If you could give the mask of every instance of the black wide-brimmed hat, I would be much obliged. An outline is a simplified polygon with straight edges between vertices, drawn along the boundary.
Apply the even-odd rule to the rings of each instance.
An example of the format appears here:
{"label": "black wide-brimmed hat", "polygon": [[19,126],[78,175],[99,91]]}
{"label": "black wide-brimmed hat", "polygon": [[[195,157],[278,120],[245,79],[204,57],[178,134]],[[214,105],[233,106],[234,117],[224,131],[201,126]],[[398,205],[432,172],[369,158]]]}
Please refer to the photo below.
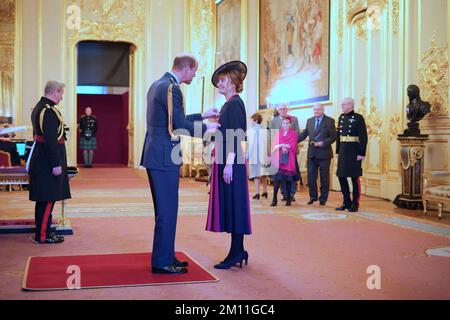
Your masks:
{"label": "black wide-brimmed hat", "polygon": [[234,70],[235,70],[241,73],[242,77],[243,81],[244,80],[247,74],[247,66],[241,61],[230,61],[232,62],[228,62],[217,68],[213,74],[211,79],[212,83],[215,87],[217,87],[216,82],[217,84],[218,80],[219,75],[227,71]]}

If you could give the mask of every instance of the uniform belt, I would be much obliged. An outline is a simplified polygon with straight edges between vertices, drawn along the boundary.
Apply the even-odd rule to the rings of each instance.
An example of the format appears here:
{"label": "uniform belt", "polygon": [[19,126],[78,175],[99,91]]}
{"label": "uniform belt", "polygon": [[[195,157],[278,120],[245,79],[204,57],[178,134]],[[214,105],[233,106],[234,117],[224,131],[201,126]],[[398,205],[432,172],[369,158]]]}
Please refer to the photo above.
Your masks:
{"label": "uniform belt", "polygon": [[[34,141],[42,143],[46,143],[45,142],[44,136],[36,135],[34,135],[33,138]],[[62,138],[57,141],[58,144],[65,144],[65,142],[64,138]]]}
{"label": "uniform belt", "polygon": [[353,142],[355,142],[359,143],[359,137],[351,136],[341,136],[340,138],[340,142],[348,143]]}

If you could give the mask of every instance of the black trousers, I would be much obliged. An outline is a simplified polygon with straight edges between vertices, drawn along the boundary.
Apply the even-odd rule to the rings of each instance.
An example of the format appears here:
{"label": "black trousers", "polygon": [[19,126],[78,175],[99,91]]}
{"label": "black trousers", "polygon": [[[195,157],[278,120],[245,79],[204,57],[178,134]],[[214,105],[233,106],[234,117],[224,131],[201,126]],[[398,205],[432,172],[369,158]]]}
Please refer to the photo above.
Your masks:
{"label": "black trousers", "polygon": [[[322,202],[326,202],[328,198],[329,194],[329,187],[330,183],[329,179],[331,159],[323,159],[309,158],[307,162],[308,180],[310,199],[316,200],[318,199]],[[318,194],[317,179],[320,170],[320,200]]]}
{"label": "black trousers", "polygon": [[52,213],[54,206],[55,202],[36,202],[35,207],[35,223],[36,227],[35,236],[35,240],[38,242],[43,242],[50,235],[52,219]]}
{"label": "black trousers", "polygon": [[347,177],[338,177],[340,183],[341,189],[343,196],[343,204],[347,207],[349,208],[350,206],[355,205],[358,209],[359,207],[361,192],[360,177],[351,177],[352,182],[353,186],[353,199],[350,198],[350,191],[348,182]]}

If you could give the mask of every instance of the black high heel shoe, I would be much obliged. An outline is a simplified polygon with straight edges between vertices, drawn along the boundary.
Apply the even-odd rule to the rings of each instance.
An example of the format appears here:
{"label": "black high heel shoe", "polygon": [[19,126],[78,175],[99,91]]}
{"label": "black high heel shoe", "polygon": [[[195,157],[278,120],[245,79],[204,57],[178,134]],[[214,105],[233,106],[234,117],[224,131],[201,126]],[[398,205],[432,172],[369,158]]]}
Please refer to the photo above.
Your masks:
{"label": "black high heel shoe", "polygon": [[266,200],[268,197],[268,193],[266,192],[265,192],[261,194],[261,197],[265,197]]}
{"label": "black high heel shoe", "polygon": [[229,269],[237,264],[239,264],[239,266],[242,270],[242,265],[244,260],[246,265],[248,265],[248,253],[247,251],[243,251],[238,255],[234,257],[229,258],[228,260],[226,259],[218,264],[215,265],[214,268],[219,269]]}
{"label": "black high heel shoe", "polygon": [[260,200],[260,195],[258,192],[252,199],[256,200]]}

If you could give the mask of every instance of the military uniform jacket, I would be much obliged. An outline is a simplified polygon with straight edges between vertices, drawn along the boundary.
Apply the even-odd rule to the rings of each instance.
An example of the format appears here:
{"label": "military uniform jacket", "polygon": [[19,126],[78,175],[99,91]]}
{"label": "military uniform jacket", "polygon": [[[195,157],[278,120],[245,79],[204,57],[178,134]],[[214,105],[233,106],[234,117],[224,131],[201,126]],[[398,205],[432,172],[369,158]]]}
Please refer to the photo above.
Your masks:
{"label": "military uniform jacket", "polygon": [[87,129],[89,129],[91,133],[92,137],[95,137],[98,127],[98,123],[96,117],[92,115],[90,116],[82,115],[80,119],[80,125],[81,135],[84,136]]}
{"label": "military uniform jacket", "polygon": [[[194,121],[203,121],[201,114],[195,114],[186,116],[184,111],[183,96],[177,81],[171,73],[165,73],[163,77],[153,83],[150,88],[147,95],[147,130],[140,165],[148,169],[168,171],[179,171],[182,162],[181,153],[181,148],[179,139],[173,138],[170,131],[179,129],[183,129],[185,135],[194,136]],[[203,134],[206,130],[206,126],[202,123],[198,134]]]}
{"label": "military uniform jacket", "polygon": [[[362,115],[353,111],[347,114],[341,114],[338,121],[337,127],[336,150],[338,156],[337,177],[357,177],[362,176],[362,161],[357,161],[357,155],[365,156],[368,141],[367,132],[365,121]],[[345,141],[347,140],[359,140],[355,141]]]}
{"label": "military uniform jacket", "polygon": [[[41,142],[36,141],[30,162],[29,174],[30,178],[29,199],[33,201],[45,202],[62,200],[71,198],[68,179],[66,149],[64,143],[57,143],[65,140],[64,128],[62,118],[53,101],[44,97],[42,97],[33,110],[31,116],[31,120],[33,128],[33,135],[38,138]],[[53,168],[59,166],[63,167],[61,176],[54,176],[52,172]]]}

